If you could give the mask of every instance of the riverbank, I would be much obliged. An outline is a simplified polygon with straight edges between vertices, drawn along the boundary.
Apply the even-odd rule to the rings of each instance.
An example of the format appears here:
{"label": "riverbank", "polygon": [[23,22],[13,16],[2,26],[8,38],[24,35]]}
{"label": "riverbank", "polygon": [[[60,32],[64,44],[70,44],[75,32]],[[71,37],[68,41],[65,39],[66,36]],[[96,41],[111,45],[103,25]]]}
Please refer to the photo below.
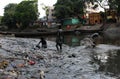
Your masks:
{"label": "riverbank", "polygon": [[[38,28],[34,29],[25,29],[22,31],[20,31],[20,32],[16,30],[17,31],[11,31],[13,30],[9,31],[0,31],[0,34],[7,35],[13,35],[17,37],[31,37],[29,36],[33,37],[32,36],[34,37],[39,36],[43,36],[56,35],[56,34],[58,30],[57,28]],[[93,33],[103,31],[99,28],[103,25],[101,24],[93,26],[91,26],[87,27],[89,26],[82,26],[79,28],[78,28],[74,29],[76,28],[68,30],[63,30],[62,32],[64,35],[69,34],[74,34],[75,32],[84,33]]]}
{"label": "riverbank", "polygon": [[[72,34],[73,35],[77,33],[79,34],[83,34],[81,35],[86,34],[99,33],[105,35],[109,38],[111,38],[115,36],[115,40],[116,39],[118,39],[116,37],[119,37],[118,33],[119,35],[119,30],[120,24],[119,23],[115,24],[117,23],[111,24],[110,22],[109,24],[105,24],[103,25],[104,24],[99,24],[92,26],[82,26],[79,28],[71,30],[64,30],[62,31],[64,35],[71,35]],[[11,36],[20,37],[33,37],[34,38],[39,37],[54,36],[56,35],[58,29],[57,28],[53,29],[55,28],[36,28],[32,29],[28,28],[30,29],[26,29],[20,32],[16,31],[18,30],[14,31],[0,31],[1,36],[4,35],[10,36],[11,34]],[[104,26],[104,30],[103,28]],[[102,29],[101,27],[102,26]]]}

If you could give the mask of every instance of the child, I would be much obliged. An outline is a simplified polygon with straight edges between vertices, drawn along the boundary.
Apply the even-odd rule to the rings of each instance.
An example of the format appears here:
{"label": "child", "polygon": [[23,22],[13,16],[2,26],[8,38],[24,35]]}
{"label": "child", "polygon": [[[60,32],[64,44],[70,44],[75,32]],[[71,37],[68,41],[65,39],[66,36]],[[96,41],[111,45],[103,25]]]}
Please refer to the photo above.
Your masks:
{"label": "child", "polygon": [[39,48],[41,47],[39,45],[41,42],[42,48],[47,48],[47,42],[46,41],[42,36],[40,42],[35,46]]}
{"label": "child", "polygon": [[63,38],[63,36],[57,36],[56,39],[56,47],[58,51],[62,51]]}

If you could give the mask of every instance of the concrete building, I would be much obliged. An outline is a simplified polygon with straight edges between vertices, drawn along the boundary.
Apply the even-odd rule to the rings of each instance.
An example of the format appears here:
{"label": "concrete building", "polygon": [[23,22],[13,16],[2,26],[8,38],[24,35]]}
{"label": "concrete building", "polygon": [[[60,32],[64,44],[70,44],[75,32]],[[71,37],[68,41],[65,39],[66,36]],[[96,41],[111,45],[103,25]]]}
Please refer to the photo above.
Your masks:
{"label": "concrete building", "polygon": [[48,6],[48,17],[47,15],[48,21],[53,21],[55,19],[54,12],[54,6]]}
{"label": "concrete building", "polygon": [[54,15],[54,6],[48,6],[48,10],[47,21],[47,25],[49,28],[57,26],[56,25],[55,21],[56,17]]}

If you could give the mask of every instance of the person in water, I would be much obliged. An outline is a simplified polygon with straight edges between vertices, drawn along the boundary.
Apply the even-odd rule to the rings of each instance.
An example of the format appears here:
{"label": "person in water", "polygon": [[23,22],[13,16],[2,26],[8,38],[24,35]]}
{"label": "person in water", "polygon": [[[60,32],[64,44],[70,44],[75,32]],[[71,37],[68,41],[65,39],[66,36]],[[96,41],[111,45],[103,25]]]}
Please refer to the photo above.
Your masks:
{"label": "person in water", "polygon": [[56,42],[56,47],[58,51],[62,51],[62,50],[63,38],[64,40],[62,33],[62,29],[59,29],[57,33]]}
{"label": "person in water", "polygon": [[46,41],[42,36],[40,42],[35,46],[39,48],[40,48],[39,44],[40,46],[40,43],[42,48],[47,48],[47,42]]}

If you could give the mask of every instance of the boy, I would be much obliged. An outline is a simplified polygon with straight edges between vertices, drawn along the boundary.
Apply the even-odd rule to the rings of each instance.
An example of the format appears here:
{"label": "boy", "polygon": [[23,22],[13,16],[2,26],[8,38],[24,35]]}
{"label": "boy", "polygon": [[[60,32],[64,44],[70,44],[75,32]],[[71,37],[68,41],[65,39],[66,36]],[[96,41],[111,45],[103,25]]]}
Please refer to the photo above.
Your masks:
{"label": "boy", "polygon": [[47,42],[46,41],[42,36],[40,42],[35,46],[39,48],[41,47],[39,45],[41,42],[42,48],[47,48]]}

